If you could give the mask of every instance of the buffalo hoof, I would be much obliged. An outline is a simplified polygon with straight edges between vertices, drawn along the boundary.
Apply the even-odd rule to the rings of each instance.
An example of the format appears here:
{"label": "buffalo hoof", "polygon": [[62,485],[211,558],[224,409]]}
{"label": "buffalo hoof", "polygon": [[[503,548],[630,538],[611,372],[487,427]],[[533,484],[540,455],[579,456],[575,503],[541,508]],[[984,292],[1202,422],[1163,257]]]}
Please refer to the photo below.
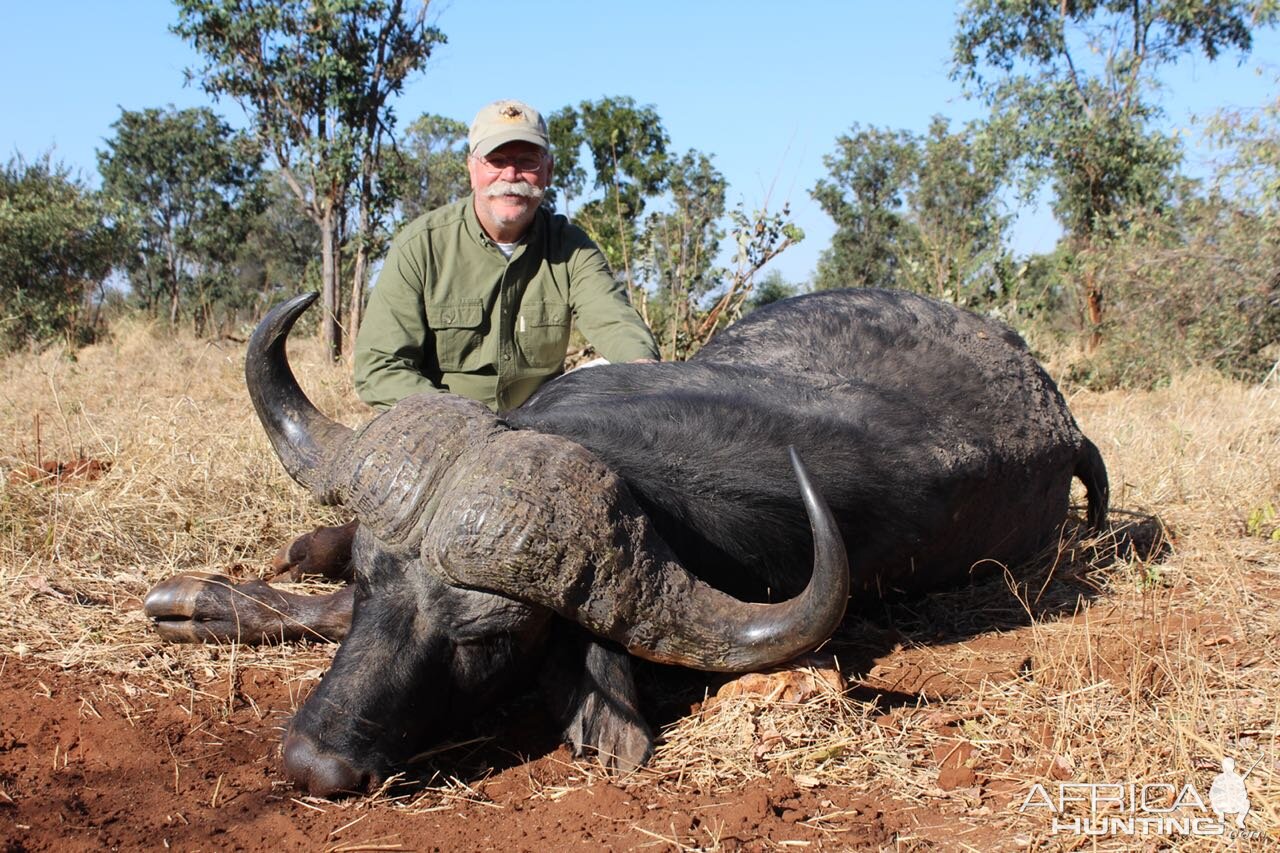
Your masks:
{"label": "buffalo hoof", "polygon": [[286,738],[283,748],[284,765],[286,774],[295,785],[313,796],[331,798],[341,795],[363,793],[379,781],[372,772],[358,768],[343,757],[321,751],[310,738],[297,733],[290,733]]}
{"label": "buffalo hoof", "polygon": [[162,638],[170,642],[228,642],[259,643],[300,638],[307,629],[289,615],[290,598],[261,581],[234,584],[228,577],[211,574],[191,574],[176,576],[157,584],[144,599],[144,611],[152,620]]}
{"label": "buffalo hoof", "polygon": [[651,755],[654,741],[650,728],[638,714],[623,710],[603,700],[601,694],[592,694],[580,707],[565,730],[564,735],[577,757],[592,752],[607,770],[623,774],[629,773],[644,765]]}
{"label": "buffalo hoof", "polygon": [[309,576],[318,576],[336,580],[352,580],[354,575],[351,559],[352,545],[358,521],[353,521],[345,525],[333,527],[318,527],[311,532],[301,535],[280,549],[272,561],[273,569],[277,575],[287,572],[293,581],[297,581]]}
{"label": "buffalo hoof", "polygon": [[594,738],[587,740],[575,749],[575,754],[581,756],[584,752],[583,746],[589,747],[606,770],[621,774],[629,774],[645,764],[651,756],[653,747],[653,736],[646,725],[628,722],[620,725],[605,727],[606,731],[597,733]]}

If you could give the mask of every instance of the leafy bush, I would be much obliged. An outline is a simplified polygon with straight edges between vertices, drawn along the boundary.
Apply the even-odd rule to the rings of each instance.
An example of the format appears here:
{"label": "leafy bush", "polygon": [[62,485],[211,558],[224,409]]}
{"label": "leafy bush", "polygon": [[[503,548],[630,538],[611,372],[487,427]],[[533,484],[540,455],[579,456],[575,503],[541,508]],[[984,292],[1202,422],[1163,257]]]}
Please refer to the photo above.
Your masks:
{"label": "leafy bush", "polygon": [[1254,382],[1264,379],[1280,358],[1280,223],[1270,213],[1246,212],[1218,198],[1190,200],[1174,211],[1143,216],[1104,248],[1075,256],[1071,276],[1093,277],[1109,300],[1096,351],[1072,368],[1068,378],[1096,388],[1142,388],[1160,385],[1175,373],[1195,365],[1210,366],[1231,377]]}
{"label": "leafy bush", "polygon": [[0,170],[0,347],[10,349],[30,343],[70,336],[79,343],[92,337],[95,327],[93,305],[103,294],[93,292],[105,280],[121,250],[118,231],[108,223],[106,202],[71,176],[68,169],[45,156],[31,163],[17,157]]}

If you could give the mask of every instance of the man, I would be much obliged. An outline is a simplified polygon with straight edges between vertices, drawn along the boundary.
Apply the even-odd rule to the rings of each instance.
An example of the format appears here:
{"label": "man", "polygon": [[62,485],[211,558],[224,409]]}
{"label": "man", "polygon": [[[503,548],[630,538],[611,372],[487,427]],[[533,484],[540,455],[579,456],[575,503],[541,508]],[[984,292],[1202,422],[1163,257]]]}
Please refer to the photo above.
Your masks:
{"label": "man", "polygon": [[362,400],[382,410],[406,396],[420,392],[447,391],[478,400],[498,412],[520,406],[542,383],[562,373],[572,320],[602,356],[610,361],[656,361],[659,356],[654,338],[608,270],[604,257],[583,231],[541,205],[554,169],[545,122],[536,110],[518,101],[502,100],[482,108],[470,128],[468,167],[473,193],[465,199],[426,214],[405,227],[396,238],[372,292],[355,350],[355,386]]}
{"label": "man", "polygon": [[[502,100],[481,108],[470,128],[468,165],[472,195],[420,217],[398,233],[373,290],[356,343],[354,379],[358,396],[377,409],[388,409],[403,397],[422,392],[452,392],[484,403],[497,412],[515,408],[527,400],[540,385],[562,373],[572,320],[606,360],[647,362],[659,359],[655,339],[610,273],[602,253],[583,231],[541,205],[554,170],[546,126],[539,112],[518,101]],[[305,534],[281,550],[273,563],[279,571],[340,577],[346,573],[355,523]]]}

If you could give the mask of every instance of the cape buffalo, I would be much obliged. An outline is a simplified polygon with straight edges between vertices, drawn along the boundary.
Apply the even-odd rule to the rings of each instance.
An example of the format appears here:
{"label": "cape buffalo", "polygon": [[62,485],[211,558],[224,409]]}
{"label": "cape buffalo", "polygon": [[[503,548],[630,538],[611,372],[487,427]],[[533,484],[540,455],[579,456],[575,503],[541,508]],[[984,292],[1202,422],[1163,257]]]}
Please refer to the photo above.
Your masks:
{"label": "cape buffalo", "polygon": [[352,552],[356,578],[352,593],[312,599],[280,593],[262,584],[235,587],[180,578],[152,592],[146,607],[166,637],[244,636],[237,621],[260,619],[240,594],[269,602],[281,637],[312,630],[345,638],[329,672],[292,721],[284,746],[285,769],[298,784],[319,795],[364,788],[413,755],[445,719],[465,715],[526,674],[540,672],[551,710],[576,750],[590,748],[618,767],[632,767],[648,758],[653,736],[638,711],[629,655],[706,670],[745,671],[782,662],[826,640],[841,620],[847,600],[953,582],[982,562],[1017,563],[1044,546],[1066,519],[1072,475],[1086,484],[1090,525],[1105,522],[1107,474],[1097,449],[1079,430],[1059,392],[1013,330],[951,306],[904,292],[861,289],[805,295],[758,310],[721,334],[687,363],[597,366],[553,380],[519,409],[496,416],[479,404],[441,393],[410,397],[355,432],[318,413],[296,384],[283,351],[288,331],[315,296],[297,297],[270,312],[250,341],[246,370],[250,397],[287,472],[322,501],[348,506],[359,521]]}

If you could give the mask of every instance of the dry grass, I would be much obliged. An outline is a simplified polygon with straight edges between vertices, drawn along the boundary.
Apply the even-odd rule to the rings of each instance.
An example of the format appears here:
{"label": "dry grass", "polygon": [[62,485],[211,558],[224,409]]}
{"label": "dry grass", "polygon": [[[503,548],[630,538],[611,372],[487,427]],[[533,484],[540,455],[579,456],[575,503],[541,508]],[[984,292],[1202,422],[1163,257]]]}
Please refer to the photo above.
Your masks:
{"label": "dry grass", "polygon": [[[1032,847],[1070,847],[1075,837],[1049,836],[1044,815],[1018,815],[1016,808],[1034,782],[1194,782],[1203,793],[1227,753],[1246,768],[1259,758],[1249,783],[1259,824],[1280,828],[1280,542],[1271,539],[1265,508],[1280,507],[1280,384],[1250,388],[1206,374],[1186,376],[1154,393],[1078,394],[1070,403],[1109,463],[1118,523],[1159,517],[1171,540],[1167,555],[1109,540],[1068,538],[1033,569],[869,614],[850,625],[832,645],[856,689],[794,705],[739,699],[669,727],[651,767],[631,781],[675,790],[736,790],[749,780],[788,776],[802,786],[844,786],[876,792],[900,807],[942,813],[957,827],[987,826]],[[298,682],[300,695],[332,653],[324,647],[214,648],[162,646],[141,615],[140,598],[152,584],[176,572],[232,570],[242,576],[262,575],[275,548],[300,530],[337,520],[287,479],[271,452],[243,391],[241,346],[166,338],[137,323],[118,329],[113,341],[82,350],[74,362],[55,351],[0,361],[0,420],[5,470],[81,454],[113,463],[101,480],[36,485],[4,480],[0,524],[0,661],[11,658],[101,675],[105,689],[183,696],[233,678],[236,668],[269,667]],[[319,348],[301,340],[290,350],[301,381],[321,409],[353,425],[368,415],[350,390],[346,369],[324,365]],[[421,811],[474,797],[465,783],[453,779],[421,795],[384,801]],[[971,784],[940,788],[938,770],[961,742],[977,775]],[[1101,839],[1101,849],[1127,849],[1133,839]],[[1174,839],[1171,845],[1195,850],[1205,842]]]}
{"label": "dry grass", "polygon": [[[237,665],[277,665],[313,669],[329,651],[247,650],[192,649],[160,646],[140,610],[141,596],[159,579],[185,571],[233,572],[253,577],[266,570],[272,552],[290,536],[335,516],[316,506],[284,475],[256,421],[243,386],[243,349],[239,346],[164,337],[143,323],[120,327],[112,341],[82,350],[73,361],[54,349],[34,357],[11,357],[0,363],[0,425],[5,439],[0,463],[8,472],[49,459],[69,460],[81,455],[112,463],[106,475],[95,481],[30,484],[5,478],[0,517],[0,653],[61,667],[126,676],[151,690],[209,679],[233,659]],[[303,344],[293,349],[308,390],[325,409],[358,423],[360,405],[348,396],[344,371],[324,365],[318,348]]]}

